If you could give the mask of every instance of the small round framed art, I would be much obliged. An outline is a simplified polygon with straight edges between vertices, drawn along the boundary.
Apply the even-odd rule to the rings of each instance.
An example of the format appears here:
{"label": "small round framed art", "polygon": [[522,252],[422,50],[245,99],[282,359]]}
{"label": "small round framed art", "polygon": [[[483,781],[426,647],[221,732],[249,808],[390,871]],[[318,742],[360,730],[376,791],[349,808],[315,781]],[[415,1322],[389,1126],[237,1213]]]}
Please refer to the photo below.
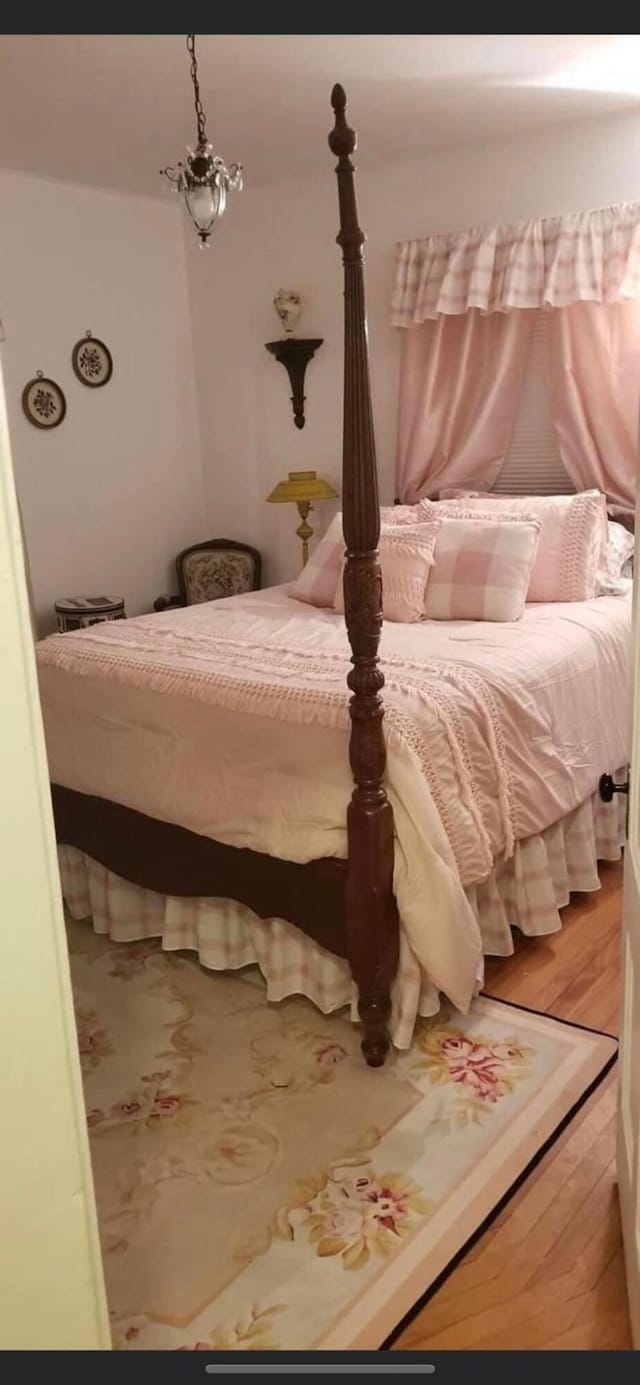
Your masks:
{"label": "small round framed art", "polygon": [[22,407],[26,417],[34,426],[46,430],[54,428],[61,424],[66,414],[66,400],[61,387],[53,380],[44,376],[43,371],[39,371],[25,386],[22,395]]}
{"label": "small round framed art", "polygon": [[91,388],[98,388],[107,384],[113,374],[113,363],[111,354],[105,343],[93,336],[91,331],[87,331],[84,337],[79,340],[73,348],[71,357],[73,369],[77,377],[82,383]]}

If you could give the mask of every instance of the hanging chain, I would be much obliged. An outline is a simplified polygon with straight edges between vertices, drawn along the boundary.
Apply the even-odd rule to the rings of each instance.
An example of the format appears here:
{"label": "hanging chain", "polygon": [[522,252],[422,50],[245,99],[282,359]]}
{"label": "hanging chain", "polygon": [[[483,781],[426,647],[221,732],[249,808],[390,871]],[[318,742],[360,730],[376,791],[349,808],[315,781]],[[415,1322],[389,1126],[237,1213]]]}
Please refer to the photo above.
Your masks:
{"label": "hanging chain", "polygon": [[200,95],[198,76],[198,68],[195,50],[195,34],[188,34],[186,40],[187,48],[191,58],[191,77],[194,89],[195,101],[195,110],[197,119],[198,139],[199,145],[207,144],[206,125],[206,118]]}

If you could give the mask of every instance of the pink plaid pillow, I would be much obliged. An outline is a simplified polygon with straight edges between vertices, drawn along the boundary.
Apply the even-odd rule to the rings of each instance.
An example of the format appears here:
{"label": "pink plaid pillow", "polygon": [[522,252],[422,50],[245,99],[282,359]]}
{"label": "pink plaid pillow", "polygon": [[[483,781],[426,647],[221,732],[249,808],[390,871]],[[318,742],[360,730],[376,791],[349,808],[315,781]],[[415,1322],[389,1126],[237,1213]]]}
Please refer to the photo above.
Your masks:
{"label": "pink plaid pillow", "polygon": [[503,522],[481,518],[471,519],[442,519],[435,546],[435,562],[426,588],[425,613],[428,618],[443,620],[515,621],[522,617],[541,530],[540,520],[522,520]]}
{"label": "pink plaid pillow", "polygon": [[602,493],[593,490],[567,496],[485,497],[468,496],[455,500],[436,502],[422,500],[420,506],[426,518],[472,518],[489,519],[535,518],[541,521],[542,527],[537,555],[533,567],[527,600],[531,602],[579,601],[592,598],[595,592],[598,569],[606,565],[607,531],[606,499]]}
{"label": "pink plaid pillow", "polygon": [[[434,522],[415,525],[382,525],[379,545],[383,590],[383,619],[402,623],[415,622],[425,617],[425,591],[434,560],[434,551],[440,525]],[[343,573],[342,569],[335,593],[334,610],[344,613]]]}
{"label": "pink plaid pillow", "polygon": [[326,532],[314,550],[300,575],[289,588],[288,595],[300,601],[320,607],[328,607],[332,606],[345,548],[342,527],[342,513],[335,514]]}

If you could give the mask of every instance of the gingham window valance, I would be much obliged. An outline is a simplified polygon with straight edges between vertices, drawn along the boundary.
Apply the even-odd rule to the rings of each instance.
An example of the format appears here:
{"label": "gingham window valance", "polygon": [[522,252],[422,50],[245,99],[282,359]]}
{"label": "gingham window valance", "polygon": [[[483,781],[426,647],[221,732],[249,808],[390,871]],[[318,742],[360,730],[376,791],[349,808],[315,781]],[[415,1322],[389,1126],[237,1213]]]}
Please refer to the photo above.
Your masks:
{"label": "gingham window valance", "polygon": [[538,220],[399,242],[391,321],[395,326],[408,327],[439,316],[462,314],[475,307],[486,313],[526,308],[563,307],[581,301],[610,303],[640,297],[640,202],[620,204],[599,210]]}

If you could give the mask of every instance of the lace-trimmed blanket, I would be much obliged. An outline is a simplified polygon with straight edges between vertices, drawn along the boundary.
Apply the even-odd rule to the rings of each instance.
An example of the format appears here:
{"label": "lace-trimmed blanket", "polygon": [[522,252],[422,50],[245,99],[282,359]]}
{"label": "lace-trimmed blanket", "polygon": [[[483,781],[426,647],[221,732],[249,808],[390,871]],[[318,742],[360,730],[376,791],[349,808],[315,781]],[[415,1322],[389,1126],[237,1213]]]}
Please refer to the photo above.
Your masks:
{"label": "lace-trimmed blanket", "polygon": [[[208,620],[207,629],[185,620],[182,612],[101,626],[49,638],[38,647],[38,662],[83,678],[112,680],[158,693],[196,700],[233,711],[290,722],[349,728],[348,653],[332,647],[305,654],[280,641],[248,642],[224,629],[224,620]],[[487,878],[497,856],[511,857],[515,838],[513,794],[499,702],[486,679],[476,671],[445,660],[388,653],[381,660],[385,676],[385,733],[390,751],[396,746],[408,751],[439,812],[463,885]]]}

